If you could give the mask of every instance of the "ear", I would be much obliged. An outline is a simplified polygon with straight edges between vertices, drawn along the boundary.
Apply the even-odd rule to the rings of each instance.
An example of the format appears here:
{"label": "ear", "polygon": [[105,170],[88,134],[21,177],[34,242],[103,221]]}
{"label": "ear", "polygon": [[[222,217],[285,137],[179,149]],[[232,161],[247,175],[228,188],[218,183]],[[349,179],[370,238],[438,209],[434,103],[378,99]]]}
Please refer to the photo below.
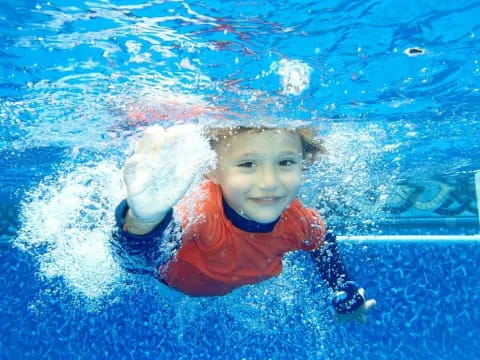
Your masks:
{"label": "ear", "polygon": [[218,176],[216,172],[216,170],[212,170],[205,174],[205,176],[206,178],[215,184],[219,184],[219,181]]}

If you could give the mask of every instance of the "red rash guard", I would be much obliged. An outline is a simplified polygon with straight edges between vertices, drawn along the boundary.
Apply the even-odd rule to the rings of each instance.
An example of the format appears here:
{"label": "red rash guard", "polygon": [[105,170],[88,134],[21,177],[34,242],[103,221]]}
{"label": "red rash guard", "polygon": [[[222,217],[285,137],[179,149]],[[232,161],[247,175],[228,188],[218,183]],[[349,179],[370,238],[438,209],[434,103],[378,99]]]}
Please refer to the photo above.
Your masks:
{"label": "red rash guard", "polygon": [[159,277],[168,285],[191,296],[214,296],[226,294],[238,287],[259,282],[280,274],[282,270],[282,258],[286,252],[297,250],[314,250],[322,245],[325,235],[325,225],[314,210],[303,207],[299,200],[295,199],[283,213],[271,232],[248,232],[235,227],[225,215],[220,187],[210,182],[205,182],[196,193],[186,198],[174,209],[176,216],[181,216],[182,244],[176,255],[165,264],[159,267]]}

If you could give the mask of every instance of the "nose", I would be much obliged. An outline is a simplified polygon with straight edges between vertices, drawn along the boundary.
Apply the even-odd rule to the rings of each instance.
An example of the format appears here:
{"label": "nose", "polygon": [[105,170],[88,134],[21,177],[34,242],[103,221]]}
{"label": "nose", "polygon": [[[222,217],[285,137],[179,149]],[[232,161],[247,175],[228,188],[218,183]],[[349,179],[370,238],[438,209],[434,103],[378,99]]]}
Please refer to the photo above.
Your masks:
{"label": "nose", "polygon": [[259,189],[264,190],[272,191],[277,189],[278,185],[278,176],[273,166],[263,166],[259,172],[258,175],[257,185]]}

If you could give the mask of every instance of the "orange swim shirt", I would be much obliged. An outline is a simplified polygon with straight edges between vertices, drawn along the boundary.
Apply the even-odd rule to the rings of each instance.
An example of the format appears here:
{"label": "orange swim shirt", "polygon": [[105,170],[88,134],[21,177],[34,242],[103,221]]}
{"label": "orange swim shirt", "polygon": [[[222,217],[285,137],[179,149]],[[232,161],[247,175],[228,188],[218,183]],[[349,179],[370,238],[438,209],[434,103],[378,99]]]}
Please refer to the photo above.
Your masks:
{"label": "orange swim shirt", "polygon": [[248,232],[235,227],[224,214],[221,187],[207,180],[191,195],[177,205],[174,210],[176,218],[182,222],[182,244],[176,255],[166,264],[159,267],[159,276],[168,285],[191,296],[213,296],[224,295],[241,286],[259,282],[280,274],[282,270],[282,259],[285,253],[296,250],[312,251],[323,244],[325,233],[325,224],[314,210],[305,208],[297,198],[282,214],[271,232],[265,233]]}

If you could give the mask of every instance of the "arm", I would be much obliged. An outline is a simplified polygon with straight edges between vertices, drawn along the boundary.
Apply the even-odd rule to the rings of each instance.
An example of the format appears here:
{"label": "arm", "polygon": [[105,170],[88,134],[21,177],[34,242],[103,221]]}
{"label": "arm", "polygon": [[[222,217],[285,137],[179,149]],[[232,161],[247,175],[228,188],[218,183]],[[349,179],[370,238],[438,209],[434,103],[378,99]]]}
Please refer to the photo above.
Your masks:
{"label": "arm", "polygon": [[178,238],[172,233],[178,231],[176,224],[169,225],[172,221],[173,206],[182,198],[189,188],[214,162],[215,156],[208,143],[201,135],[201,129],[194,125],[181,125],[166,130],[158,126],[153,126],[146,130],[133,155],[126,161],[123,171],[124,180],[127,192],[127,199],[120,204],[116,211],[117,229],[114,233],[113,245],[122,265],[128,270],[148,268],[168,261],[162,253],[177,246],[178,241],[170,241]]}
{"label": "arm", "polygon": [[158,219],[151,221],[143,221],[139,219],[134,215],[132,210],[128,208],[125,215],[122,216],[123,220],[123,228],[131,234],[138,235],[144,235],[149,233],[153,230],[160,224],[164,221],[165,217],[169,211],[169,210],[160,213]]}
{"label": "arm", "polygon": [[311,252],[312,257],[322,277],[326,282],[328,286],[334,293],[333,306],[336,313],[341,316],[351,314],[360,313],[359,319],[362,323],[364,320],[364,313],[375,305],[375,300],[370,300],[366,301],[363,289],[358,286],[349,276],[341,260],[335,235],[328,231],[325,238],[323,247]]}
{"label": "arm", "polygon": [[142,234],[136,234],[131,232],[127,225],[127,215],[130,210],[126,200],[123,200],[118,206],[115,212],[116,224],[117,225],[112,238],[112,246],[117,259],[124,269],[129,272],[136,273],[156,275],[156,268],[170,259],[170,254],[178,248],[178,243],[173,246],[171,241],[165,241],[167,237],[171,237],[170,231],[166,229],[171,227],[173,216],[173,210],[169,210],[165,215],[161,222],[155,225],[148,233]]}

